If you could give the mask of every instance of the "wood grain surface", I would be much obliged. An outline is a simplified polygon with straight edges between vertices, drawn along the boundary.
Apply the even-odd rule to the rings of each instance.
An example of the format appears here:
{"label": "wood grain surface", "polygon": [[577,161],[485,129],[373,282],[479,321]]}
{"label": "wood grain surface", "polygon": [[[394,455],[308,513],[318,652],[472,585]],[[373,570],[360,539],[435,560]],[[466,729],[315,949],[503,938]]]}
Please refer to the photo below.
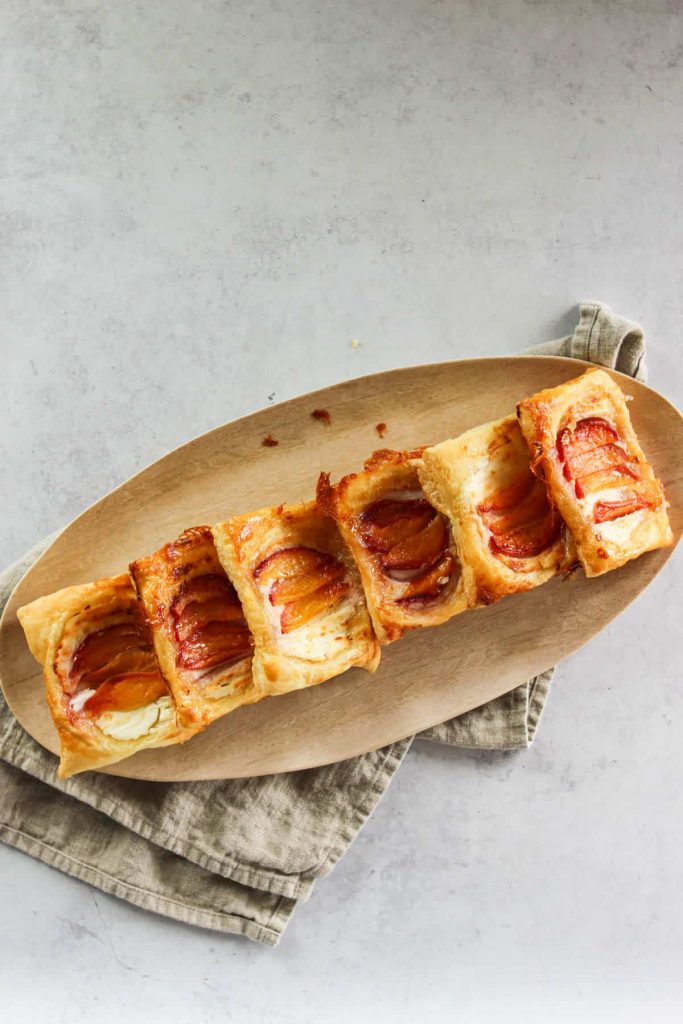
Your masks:
{"label": "wood grain surface", "polygon": [[[359,468],[369,453],[379,447],[403,448],[436,443],[479,424],[511,413],[520,398],[578,375],[589,365],[571,359],[532,356],[471,360],[414,367],[356,379],[266,409],[213,430],[170,453],[110,493],[72,522],[21,580],[6,607],[0,626],[0,678],[7,701],[24,728],[50,751],[58,751],[57,736],[44,699],[42,673],[29,652],[15,613],[19,606],[59,588],[120,572],[131,560],[156,549],[189,526],[210,523],[267,505],[311,498],[321,468],[336,477]],[[270,699],[228,715],[183,746],[144,751],[103,771],[126,777],[164,781],[239,777],[301,769],[340,760],[380,747],[483,704],[570,655],[608,624],[658,574],[673,548],[648,554],[617,571],[589,581],[580,573],[502,601],[491,607],[466,613],[435,629],[419,630],[386,649],[375,677],[356,669],[318,687]],[[618,373],[611,374],[632,399],[631,416],[645,451],[666,489],[676,541],[683,526],[683,420],[675,408],[652,389]],[[317,408],[329,411],[331,424],[311,415]],[[381,441],[375,428],[382,421],[388,429]],[[263,446],[267,435],[278,441],[276,446]]]}

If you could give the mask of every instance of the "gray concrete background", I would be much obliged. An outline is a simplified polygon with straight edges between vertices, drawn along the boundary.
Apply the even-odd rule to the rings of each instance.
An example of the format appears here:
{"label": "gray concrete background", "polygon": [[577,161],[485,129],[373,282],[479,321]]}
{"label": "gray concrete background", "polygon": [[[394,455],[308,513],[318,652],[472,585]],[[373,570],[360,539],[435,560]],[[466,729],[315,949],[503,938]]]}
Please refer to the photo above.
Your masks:
{"label": "gray concrete background", "polygon": [[[570,330],[577,300],[598,297],[647,328],[651,382],[683,405],[680,330],[683,10],[677,0],[593,3],[394,0],[115,3],[6,1],[2,6],[2,356],[4,392],[0,413],[1,552],[5,562],[166,450],[223,421],[327,383],[412,362],[507,353]],[[332,876],[297,913],[278,950],[271,951],[148,916],[0,847],[0,975],[4,980],[3,1012],[9,1021],[287,1022],[406,1021],[440,1015],[466,1022],[680,1021],[683,859],[680,657],[681,558],[676,556],[648,592],[604,633],[560,668],[538,740],[528,753],[491,756],[416,745],[372,820]]]}

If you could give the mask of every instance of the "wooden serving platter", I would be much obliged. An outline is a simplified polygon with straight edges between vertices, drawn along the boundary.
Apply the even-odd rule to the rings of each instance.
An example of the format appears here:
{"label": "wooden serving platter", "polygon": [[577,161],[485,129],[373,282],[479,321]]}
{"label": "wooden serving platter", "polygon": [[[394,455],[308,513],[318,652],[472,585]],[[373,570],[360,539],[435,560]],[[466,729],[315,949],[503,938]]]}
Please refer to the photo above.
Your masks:
{"label": "wooden serving platter", "polygon": [[[213,430],[170,453],[111,492],[71,523],[21,580],[7,604],[0,626],[0,677],[7,702],[25,729],[51,752],[59,748],[44,696],[41,671],[29,652],[15,612],[19,606],[60,588],[120,572],[131,560],[158,548],[189,526],[210,523],[263,506],[311,498],[320,469],[331,472],[333,479],[358,468],[377,447],[409,448],[434,443],[511,412],[520,398],[578,375],[590,364],[565,358],[528,356],[471,360],[414,367],[356,379],[266,409]],[[160,781],[215,779],[274,773],[326,764],[378,748],[483,704],[570,655],[610,622],[651,581],[671,555],[672,548],[645,555],[620,570],[589,581],[580,572],[568,581],[558,580],[485,609],[468,612],[435,629],[419,630],[385,649],[376,675],[357,670],[314,688],[266,700],[226,716],[185,745],[145,751],[103,770],[113,775]],[[613,376],[632,399],[631,411],[635,429],[666,490],[676,540],[683,526],[683,418],[669,402],[650,388],[616,372]],[[331,424],[310,416],[316,408],[330,412]],[[386,435],[381,441],[375,425],[386,423]],[[269,448],[262,443],[268,435],[279,443]]]}

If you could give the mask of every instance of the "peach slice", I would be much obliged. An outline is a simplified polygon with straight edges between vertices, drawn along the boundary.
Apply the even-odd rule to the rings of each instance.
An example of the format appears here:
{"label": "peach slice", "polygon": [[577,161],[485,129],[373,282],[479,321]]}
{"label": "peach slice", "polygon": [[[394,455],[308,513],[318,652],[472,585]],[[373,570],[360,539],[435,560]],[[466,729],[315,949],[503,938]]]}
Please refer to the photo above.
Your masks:
{"label": "peach slice", "polygon": [[126,675],[134,676],[158,670],[151,647],[144,646],[134,649],[120,651],[103,664],[81,674],[77,681],[75,688],[96,688],[110,678]]}
{"label": "peach slice", "polygon": [[226,625],[222,622],[209,622],[183,641],[179,648],[178,665],[187,670],[193,671],[211,668],[224,662],[233,661],[246,657],[250,654],[253,644],[252,638],[246,625]]}
{"label": "peach slice", "polygon": [[70,672],[70,682],[74,690],[82,683],[90,686],[99,683],[109,676],[120,673],[123,659],[128,657],[133,671],[145,671],[155,667],[154,654],[142,635],[136,622],[130,621],[117,624],[89,633],[79,645],[73,656]]}
{"label": "peach slice", "polygon": [[585,451],[575,456],[573,455],[566,461],[563,470],[565,478],[569,479],[609,468],[615,466],[636,461],[630,457],[626,451],[618,444],[609,443],[596,448]]}
{"label": "peach slice", "polygon": [[106,711],[131,711],[149,704],[168,693],[165,684],[157,671],[134,675],[116,676],[103,683],[85,703],[84,709],[89,715],[98,716]]}
{"label": "peach slice", "polygon": [[236,592],[227,577],[216,574],[207,574],[191,578],[182,587],[171,608],[171,617],[178,649],[176,661],[179,667],[191,671],[207,669],[222,663],[245,657],[251,649],[251,639]]}
{"label": "peach slice", "polygon": [[175,634],[178,641],[182,642],[196,631],[210,622],[232,623],[238,625],[243,625],[245,621],[240,603],[223,598],[214,598],[199,602],[193,602],[187,605],[182,616],[175,621]]}
{"label": "peach slice", "polygon": [[174,617],[180,618],[189,604],[219,599],[239,605],[237,594],[227,576],[214,573],[208,573],[201,575],[193,576],[180,587],[173,601],[172,610]]}
{"label": "peach slice", "polygon": [[268,586],[274,582],[300,576],[315,574],[320,566],[330,560],[330,556],[304,546],[285,548],[273,552],[260,562],[253,572],[254,578],[262,585]]}
{"label": "peach slice", "polygon": [[369,507],[365,509],[361,515],[364,521],[379,527],[390,526],[397,518],[401,518],[415,514],[426,513],[434,514],[433,508],[425,498],[400,498],[390,499],[379,500]]}
{"label": "peach slice", "polygon": [[284,606],[280,618],[282,633],[292,631],[335,604],[339,598],[349,587],[344,566],[329,554],[302,546],[274,551],[258,565],[254,572],[255,579],[261,584],[270,585],[269,599],[272,604]]}
{"label": "peach slice", "polygon": [[484,517],[486,523],[493,534],[497,535],[506,533],[529,522],[533,521],[548,513],[550,508],[547,498],[545,487],[539,480],[535,485],[524,500],[518,505],[507,511],[496,514],[487,513]]}
{"label": "peach slice", "polygon": [[495,513],[509,510],[523,501],[532,490],[537,482],[537,478],[530,471],[516,478],[513,482],[493,494],[478,506],[478,513]]}
{"label": "peach slice", "polygon": [[273,584],[269,595],[270,603],[284,605],[304,598],[313,593],[325,584],[341,578],[345,575],[345,570],[343,565],[330,557],[328,561],[320,564],[315,571],[307,575],[296,576],[276,580]]}
{"label": "peach slice", "polygon": [[455,557],[448,551],[439,561],[424,573],[410,580],[406,593],[396,602],[399,604],[422,603],[434,597],[438,597],[450,580],[456,567]]}
{"label": "peach slice", "polygon": [[557,449],[560,460],[564,462],[571,457],[575,457],[592,449],[618,441],[619,436],[615,428],[602,418],[596,417],[588,417],[578,422],[573,431],[569,428],[564,428],[559,434],[557,440]]}
{"label": "peach slice", "polygon": [[575,495],[580,499],[584,498],[589,494],[602,490],[621,486],[639,479],[639,474],[627,465],[622,464],[587,474],[575,480]]}
{"label": "peach slice", "polygon": [[288,633],[304,625],[312,619],[335,606],[343,595],[348,589],[348,582],[344,579],[336,579],[325,584],[301,599],[286,604],[281,615],[281,625],[282,633]]}
{"label": "peach slice", "polygon": [[437,513],[427,501],[418,499],[401,501],[397,500],[385,500],[377,503],[359,517],[358,530],[365,545],[370,551],[385,553],[399,543],[424,529]]}
{"label": "peach slice", "polygon": [[251,639],[237,594],[227,577],[216,574],[208,574],[191,578],[183,585],[171,608],[171,614],[178,651],[176,660],[179,667],[192,671],[210,668],[224,662],[246,656],[250,651]]}
{"label": "peach slice", "polygon": [[516,558],[526,558],[538,555],[557,539],[561,526],[561,519],[549,504],[544,484],[529,472],[524,474],[507,487],[478,506],[478,511],[490,532],[489,546],[495,553]]}
{"label": "peach slice", "polygon": [[383,568],[387,570],[404,570],[425,568],[433,564],[443,552],[448,542],[448,529],[444,517],[437,513],[429,524],[420,532],[401,541],[390,549],[382,559]]}
{"label": "peach slice", "polygon": [[[619,436],[615,429],[603,419],[596,417],[589,417],[578,422],[573,432],[566,428],[558,434],[557,445],[558,456],[564,462],[563,473],[568,482],[573,480],[576,497],[582,499],[591,494],[641,480],[636,461],[621,445]],[[648,503],[643,498],[632,499],[645,504],[633,507],[631,498],[621,502],[598,502],[595,507],[594,518],[597,523],[628,514],[637,507],[647,507]],[[628,511],[620,511],[624,507]]]}
{"label": "peach slice", "polygon": [[621,501],[609,502],[597,501],[594,507],[594,522],[599,523],[608,522],[646,508],[650,507],[651,503],[640,496],[635,495],[632,497]]}
{"label": "peach slice", "polygon": [[562,525],[562,520],[552,509],[549,514],[535,521],[503,535],[492,535],[489,542],[491,549],[500,554],[515,558],[525,558],[537,556],[550,546],[558,538]]}

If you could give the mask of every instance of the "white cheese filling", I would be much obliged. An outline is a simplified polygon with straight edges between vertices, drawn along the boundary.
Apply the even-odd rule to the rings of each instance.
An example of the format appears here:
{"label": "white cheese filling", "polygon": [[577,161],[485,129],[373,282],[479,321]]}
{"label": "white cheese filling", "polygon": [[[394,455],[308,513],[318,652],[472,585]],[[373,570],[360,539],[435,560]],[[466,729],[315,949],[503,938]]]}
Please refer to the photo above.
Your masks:
{"label": "white cheese filling", "polygon": [[310,661],[324,661],[337,656],[348,649],[349,635],[349,623],[355,614],[357,599],[353,596],[347,596],[332,609],[323,611],[308,622],[287,633],[282,633],[281,622],[282,606],[272,605],[266,588],[260,588],[263,595],[263,602],[268,614],[273,632],[277,636],[279,648],[287,655]]}
{"label": "white cheese filling", "polygon": [[[621,547],[626,547],[630,542],[633,531],[637,529],[647,514],[647,509],[641,509],[610,521],[599,523],[592,522],[592,528],[596,538]],[[627,500],[633,496],[633,487],[626,486],[622,488],[605,489],[594,494],[589,495],[581,501],[589,522],[593,520],[595,506],[598,501],[615,502]]]}
{"label": "white cheese filling", "polygon": [[137,709],[125,711],[111,711],[103,712],[96,720],[97,727],[108,736],[117,740],[133,740],[162,731],[173,719],[174,711],[170,697],[165,695],[153,702]]}

